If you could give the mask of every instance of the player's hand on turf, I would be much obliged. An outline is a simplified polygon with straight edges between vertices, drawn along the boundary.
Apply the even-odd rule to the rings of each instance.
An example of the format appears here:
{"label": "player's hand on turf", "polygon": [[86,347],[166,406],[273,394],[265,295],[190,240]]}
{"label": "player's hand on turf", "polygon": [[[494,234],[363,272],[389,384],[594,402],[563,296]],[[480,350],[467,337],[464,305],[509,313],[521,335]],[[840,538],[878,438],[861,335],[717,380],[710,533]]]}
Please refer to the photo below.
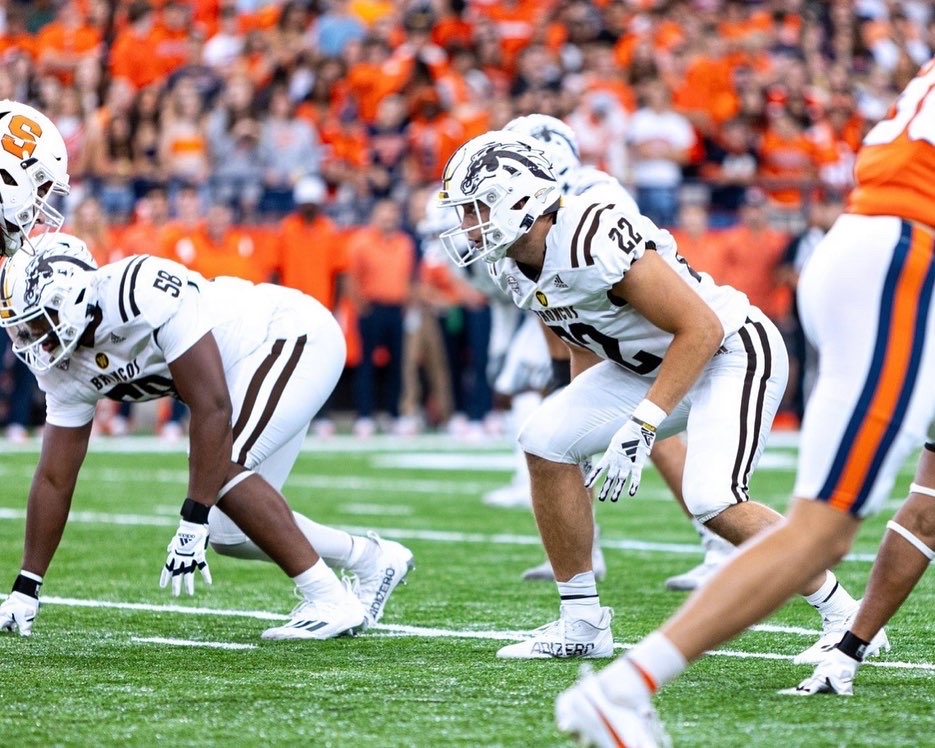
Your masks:
{"label": "player's hand on turf", "polygon": [[585,481],[586,488],[590,488],[601,474],[606,471],[606,476],[598,497],[602,502],[609,497],[612,502],[616,502],[629,479],[628,496],[634,496],[639,488],[642,470],[651,452],[656,436],[656,429],[667,414],[648,400],[643,400],[637,407],[630,418],[613,436],[603,457],[591,470]]}
{"label": "player's hand on turf", "polygon": [[38,593],[41,581],[25,577],[20,574],[13,586],[13,591],[0,605],[0,631],[18,632],[21,636],[30,636],[34,620],[38,613],[39,604]]}
{"label": "player's hand on turf", "polygon": [[199,570],[206,584],[212,584],[212,577],[206,561],[206,550],[208,539],[208,525],[189,521],[182,519],[174,537],[167,547],[168,556],[160,578],[160,587],[165,588],[171,579],[172,585],[172,592],[175,597],[180,594],[183,581],[188,595],[194,595],[195,569]]}

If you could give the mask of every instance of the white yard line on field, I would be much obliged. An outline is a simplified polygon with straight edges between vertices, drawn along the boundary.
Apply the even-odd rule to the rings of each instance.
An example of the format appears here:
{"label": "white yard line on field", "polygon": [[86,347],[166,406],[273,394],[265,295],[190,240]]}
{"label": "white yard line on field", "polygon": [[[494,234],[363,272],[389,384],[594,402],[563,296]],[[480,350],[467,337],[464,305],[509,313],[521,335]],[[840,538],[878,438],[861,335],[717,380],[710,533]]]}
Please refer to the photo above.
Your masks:
{"label": "white yard line on field", "polygon": [[[43,604],[61,605],[71,607],[96,608],[207,616],[239,617],[270,621],[287,620],[289,616],[261,611],[220,609],[164,604],[127,603],[46,596],[42,598]],[[395,624],[375,624],[370,630],[382,636],[410,636],[430,638],[469,639],[503,641],[516,641],[526,638],[529,632],[518,631],[451,630],[442,628]],[[171,639],[130,637],[132,642],[161,643],[179,646],[200,646],[227,649],[249,649],[255,646],[247,644]],[[705,653],[709,655],[754,659],[791,660],[793,656],[764,652],[749,652],[725,649],[720,649]],[[797,636],[817,636],[820,631],[798,627],[765,624],[751,627],[750,631],[791,634]],[[865,665],[887,668],[935,671],[935,663],[892,662],[869,660]],[[630,649],[635,644],[627,643],[616,643],[614,649],[623,650]]]}
{"label": "white yard line on field", "polygon": [[257,645],[251,644],[227,642],[213,642],[157,637],[134,637],[130,640],[136,643],[147,643],[168,645],[219,649],[228,650],[252,650],[257,648]]}
{"label": "white yard line on field", "polygon": [[[286,492],[291,488],[389,493],[468,494],[479,495],[503,483],[497,480],[477,481],[426,479],[410,478],[394,479],[383,476],[368,478],[349,476],[335,476],[292,473],[286,484]],[[103,483],[168,484],[187,485],[188,475],[186,470],[126,468],[104,468],[84,466],[81,472],[81,480]],[[0,478],[14,478],[30,480],[35,470],[29,466],[0,464]]]}
{"label": "white yard line on field", "polygon": [[[539,536],[502,533],[494,534],[379,527],[341,526],[348,532],[362,535],[371,530],[376,530],[383,536],[392,539],[447,543],[465,543],[489,545],[541,545]],[[113,514],[98,512],[74,511],[68,516],[71,523],[174,527],[178,521],[176,516],[141,515],[133,514]],[[703,549],[698,543],[667,543],[625,539],[601,538],[601,547],[606,550],[621,550],[652,553],[664,553],[680,555],[702,555]],[[25,509],[0,508],[0,520],[24,520],[26,515]],[[872,562],[876,555],[865,553],[853,553],[845,557],[845,561]]]}

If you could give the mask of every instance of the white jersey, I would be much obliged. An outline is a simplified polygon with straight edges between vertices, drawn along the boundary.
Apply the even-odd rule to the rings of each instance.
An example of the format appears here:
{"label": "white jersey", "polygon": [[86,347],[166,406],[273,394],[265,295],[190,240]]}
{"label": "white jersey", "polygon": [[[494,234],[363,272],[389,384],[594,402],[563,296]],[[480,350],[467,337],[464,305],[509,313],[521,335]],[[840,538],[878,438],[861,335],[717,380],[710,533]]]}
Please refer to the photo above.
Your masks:
{"label": "white jersey", "polygon": [[544,263],[538,278],[528,278],[513,259],[507,257],[493,264],[491,272],[501,289],[509,294],[518,307],[533,311],[557,334],[569,343],[585,348],[642,376],[654,378],[673,336],[655,326],[622,299],[613,297],[609,291],[647,251],[657,251],[714,311],[723,326],[725,339],[738,330],[745,321],[752,306],[744,294],[728,286],[717,286],[708,274],[696,272],[678,255],[673,237],[639,213],[618,206],[614,193],[600,201],[594,192],[585,197],[567,199],[547,237]]}
{"label": "white jersey", "polygon": [[59,366],[36,376],[46,396],[47,421],[55,426],[78,427],[92,421],[96,403],[103,398],[135,402],[177,395],[168,366],[209,332],[214,334],[226,372],[262,345],[278,310],[292,308],[293,297],[306,298],[299,291],[226,277],[211,281],[175,262],[139,254],[105,266],[95,271],[94,290],[102,315],[91,346],[81,345]]}

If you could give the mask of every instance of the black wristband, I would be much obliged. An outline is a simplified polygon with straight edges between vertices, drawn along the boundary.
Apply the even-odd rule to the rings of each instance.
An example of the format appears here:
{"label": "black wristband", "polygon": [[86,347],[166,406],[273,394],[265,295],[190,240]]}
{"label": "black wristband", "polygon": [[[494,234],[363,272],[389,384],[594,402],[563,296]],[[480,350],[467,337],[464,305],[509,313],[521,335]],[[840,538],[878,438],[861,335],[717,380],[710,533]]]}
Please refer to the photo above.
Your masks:
{"label": "black wristband", "polygon": [[551,361],[552,371],[552,378],[550,382],[550,389],[554,390],[567,386],[571,380],[571,376],[570,359],[557,359],[553,358]]}
{"label": "black wristband", "polygon": [[42,583],[21,574],[19,574],[16,579],[12,588],[12,592],[16,592],[38,599],[39,595],[39,590]]}
{"label": "black wristband", "polygon": [[935,452],[935,442],[931,442],[929,441],[924,444],[924,448],[929,451],[934,452]]}
{"label": "black wristband", "polygon": [[843,635],[842,639],[836,646],[841,652],[855,660],[862,663],[867,647],[869,646],[869,642],[863,640],[848,631]]}
{"label": "black wristband", "polygon": [[190,498],[186,498],[182,506],[180,513],[183,520],[199,524],[207,524],[210,507],[195,501]]}

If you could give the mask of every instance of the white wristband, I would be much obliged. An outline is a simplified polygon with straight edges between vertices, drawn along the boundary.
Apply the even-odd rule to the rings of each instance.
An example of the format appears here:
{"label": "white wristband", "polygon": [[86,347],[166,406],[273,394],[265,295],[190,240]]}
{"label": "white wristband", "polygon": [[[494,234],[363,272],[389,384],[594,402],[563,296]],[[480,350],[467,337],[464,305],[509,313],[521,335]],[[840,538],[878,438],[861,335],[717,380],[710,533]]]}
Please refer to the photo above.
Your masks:
{"label": "white wristband", "polygon": [[632,418],[637,421],[644,423],[655,429],[664,421],[667,416],[666,412],[654,403],[648,399],[643,399],[634,410],[632,414]]}

